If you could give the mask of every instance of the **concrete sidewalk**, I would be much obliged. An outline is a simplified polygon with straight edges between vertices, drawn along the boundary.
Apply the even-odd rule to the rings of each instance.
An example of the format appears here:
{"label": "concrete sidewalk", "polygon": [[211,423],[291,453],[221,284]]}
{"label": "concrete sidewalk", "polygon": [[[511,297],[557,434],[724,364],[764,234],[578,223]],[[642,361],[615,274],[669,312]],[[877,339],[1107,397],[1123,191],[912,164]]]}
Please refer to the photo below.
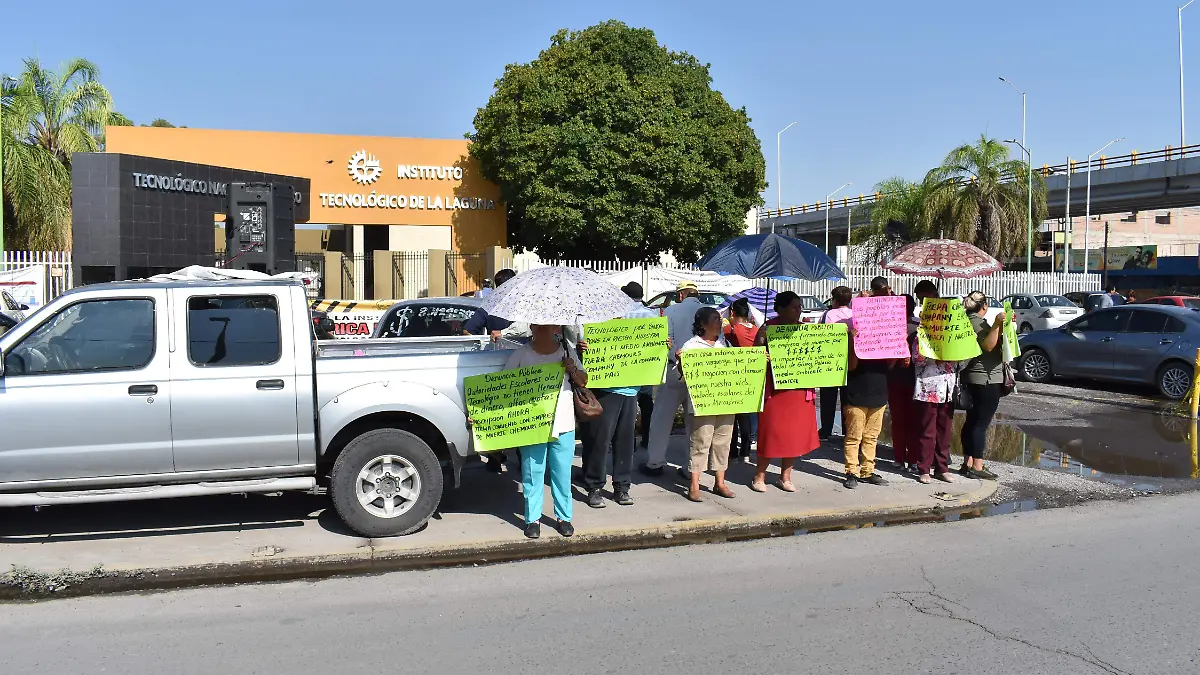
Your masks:
{"label": "concrete sidewalk", "polygon": [[[60,585],[54,592],[68,594],[303,577],[512,560],[537,557],[758,537],[934,513],[978,504],[995,493],[995,484],[960,478],[953,484],[923,485],[884,466],[879,472],[892,483],[880,487],[862,484],[854,491],[842,487],[841,448],[829,443],[800,462],[793,478],[798,492],[788,494],[770,484],[767,493],[754,493],[747,487],[754,471],[750,464],[736,463],[727,474],[738,498],[727,500],[711,494],[712,476],[704,477],[705,503],[691,503],[684,496],[684,483],[673,468],[653,482],[635,472],[632,494],[637,504],[623,508],[608,500],[604,509],[590,509],[576,487],[574,513],[577,536],[566,540],[544,524],[541,540],[527,540],[522,536],[521,499],[515,464],[503,476],[490,473],[472,462],[458,491],[448,487],[439,511],[424,530],[401,538],[367,539],[347,531],[323,496],[300,494],[229,496],[7,510],[0,515],[0,574],[16,567],[21,575],[0,576],[0,597],[16,597]],[[685,456],[685,438],[673,435],[669,457],[676,467]],[[949,502],[932,496],[940,491],[953,497]],[[544,508],[552,509],[548,487]]]}

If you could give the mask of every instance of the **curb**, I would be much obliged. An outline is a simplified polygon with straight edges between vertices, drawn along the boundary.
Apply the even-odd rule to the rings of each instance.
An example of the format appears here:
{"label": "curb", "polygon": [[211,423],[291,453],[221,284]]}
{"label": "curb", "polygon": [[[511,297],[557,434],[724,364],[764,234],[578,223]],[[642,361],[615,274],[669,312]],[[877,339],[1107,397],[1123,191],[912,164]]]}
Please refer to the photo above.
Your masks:
{"label": "curb", "polygon": [[72,597],[121,592],[176,589],[185,587],[326,578],[339,575],[366,574],[490,564],[588,554],[751,540],[863,527],[882,521],[893,524],[941,521],[946,515],[974,510],[997,491],[998,485],[992,481],[944,506],[902,506],[847,510],[825,510],[764,516],[693,520],[641,528],[585,531],[571,538],[493,541],[442,547],[378,552],[370,547],[354,553],[220,563],[154,569],[109,571],[91,575],[50,592],[29,591],[13,583],[8,575],[0,575],[0,601]]}

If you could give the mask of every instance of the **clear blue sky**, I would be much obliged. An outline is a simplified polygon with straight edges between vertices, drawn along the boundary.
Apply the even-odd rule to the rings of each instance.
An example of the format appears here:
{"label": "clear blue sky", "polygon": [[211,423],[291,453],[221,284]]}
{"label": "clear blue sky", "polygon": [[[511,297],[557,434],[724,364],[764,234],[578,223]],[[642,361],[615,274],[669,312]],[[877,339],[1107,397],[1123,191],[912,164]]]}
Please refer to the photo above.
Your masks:
{"label": "clear blue sky", "polygon": [[[763,147],[771,186],[764,195],[775,204],[776,132],[793,120],[800,122],[783,136],[783,203],[813,202],[846,181],[855,183],[847,193],[869,192],[874,183],[893,174],[917,179],[952,147],[986,133],[1001,139],[1020,136],[1020,96],[996,78],[1006,76],[1029,93],[1028,139],[1036,166],[1085,156],[1118,135],[1128,138],[1108,154],[1156,149],[1179,141],[1176,2],[1156,0],[1009,0],[1003,3],[941,0],[835,2],[667,1],[358,2],[254,1],[84,3],[64,0],[49,6],[12,2],[0,9],[0,72],[16,72],[22,58],[35,54],[50,66],[75,55],[95,60],[121,111],[142,124],[156,117],[194,127],[448,138],[461,138],[507,63],[532,60],[557,28],[580,29],[609,17],[654,30],[661,42],[711,63],[714,84],[734,106],[746,106]],[[1186,86],[1191,93],[1190,136],[1200,143],[1200,2],[1184,12]]]}

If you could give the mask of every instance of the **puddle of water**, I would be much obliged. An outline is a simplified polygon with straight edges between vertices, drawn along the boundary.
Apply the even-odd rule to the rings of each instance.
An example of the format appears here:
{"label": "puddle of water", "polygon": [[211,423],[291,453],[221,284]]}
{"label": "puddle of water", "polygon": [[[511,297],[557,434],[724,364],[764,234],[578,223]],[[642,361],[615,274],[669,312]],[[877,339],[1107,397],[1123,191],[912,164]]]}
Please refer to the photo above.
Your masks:
{"label": "puddle of water", "polygon": [[[1200,463],[1197,451],[1197,426],[1194,420],[1179,416],[1178,404],[1163,404],[1156,410],[1116,409],[1100,414],[1082,414],[1066,419],[1027,421],[1006,418],[999,413],[988,431],[988,449],[984,455],[987,460],[1077,475],[1144,492],[1161,492],[1165,482],[1171,480],[1195,480],[1200,478]],[[952,452],[961,454],[960,431],[966,414],[957,413],[952,438]],[[890,445],[890,416],[885,422],[879,442]],[[836,416],[838,432],[841,424],[840,413]]]}

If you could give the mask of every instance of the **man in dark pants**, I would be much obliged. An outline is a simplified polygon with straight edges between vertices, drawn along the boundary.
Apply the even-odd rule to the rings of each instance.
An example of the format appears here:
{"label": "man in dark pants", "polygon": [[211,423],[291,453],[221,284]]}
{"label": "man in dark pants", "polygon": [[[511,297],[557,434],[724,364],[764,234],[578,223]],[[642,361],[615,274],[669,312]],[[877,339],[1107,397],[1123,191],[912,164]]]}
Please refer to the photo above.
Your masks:
{"label": "man in dark pants", "polygon": [[[592,390],[603,408],[600,418],[579,424],[583,441],[583,464],[582,486],[588,495],[587,502],[592,509],[605,507],[602,490],[607,481],[608,457],[611,449],[613,467],[612,478],[614,501],[625,506],[634,504],[630,492],[632,466],[636,437],[637,397],[641,387],[634,386]],[[627,319],[654,318],[657,314],[638,303],[623,317]],[[643,294],[640,284],[632,282],[621,289],[633,300],[640,300]],[[578,345],[581,350],[586,351],[586,340]]]}

